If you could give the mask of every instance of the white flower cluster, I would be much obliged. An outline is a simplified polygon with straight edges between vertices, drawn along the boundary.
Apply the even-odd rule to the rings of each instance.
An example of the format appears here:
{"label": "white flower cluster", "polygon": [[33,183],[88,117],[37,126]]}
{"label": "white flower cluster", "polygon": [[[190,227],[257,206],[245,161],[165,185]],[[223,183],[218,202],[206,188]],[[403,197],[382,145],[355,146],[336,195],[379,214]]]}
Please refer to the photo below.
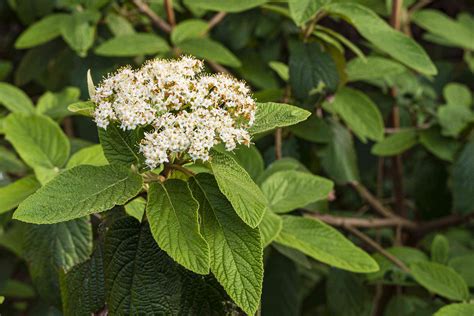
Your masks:
{"label": "white flower cluster", "polygon": [[168,161],[171,153],[187,153],[194,160],[200,159],[205,161],[209,159],[209,150],[215,145],[223,141],[227,150],[233,150],[237,144],[250,144],[250,136],[247,130],[253,123],[255,115],[255,103],[246,84],[227,75],[222,74],[208,75],[203,73],[203,62],[191,57],[183,57],[177,60],[152,60],[139,69],[123,68],[103,81],[96,89],[92,101],[96,104],[95,119],[98,126],[105,129],[112,122],[119,122],[122,130],[132,130],[140,126],[153,126],[154,130],[146,134],[140,144],[140,150],[146,159],[146,164],[151,168],[155,168],[160,164]]}

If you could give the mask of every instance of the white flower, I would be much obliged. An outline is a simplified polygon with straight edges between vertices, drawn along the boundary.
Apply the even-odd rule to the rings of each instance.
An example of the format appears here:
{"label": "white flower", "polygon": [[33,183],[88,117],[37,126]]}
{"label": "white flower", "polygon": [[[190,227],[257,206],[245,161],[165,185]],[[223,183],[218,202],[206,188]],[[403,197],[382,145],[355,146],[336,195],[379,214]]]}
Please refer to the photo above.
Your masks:
{"label": "white flower", "polygon": [[172,153],[180,154],[185,153],[194,160],[200,159],[205,161],[209,159],[209,150],[217,144],[223,142],[227,151],[233,150],[239,144],[250,144],[250,136],[247,130],[254,122],[256,105],[246,84],[230,76],[222,74],[208,75],[203,73],[203,62],[192,57],[183,57],[177,60],[153,60],[136,70],[126,67],[109,76],[97,87],[92,100],[96,105],[95,120],[99,127],[106,128],[112,122],[117,122],[123,130],[132,130],[142,126],[153,126],[154,130],[145,134],[140,143],[140,150],[143,154],[149,167],[156,168],[160,163],[168,162]]}

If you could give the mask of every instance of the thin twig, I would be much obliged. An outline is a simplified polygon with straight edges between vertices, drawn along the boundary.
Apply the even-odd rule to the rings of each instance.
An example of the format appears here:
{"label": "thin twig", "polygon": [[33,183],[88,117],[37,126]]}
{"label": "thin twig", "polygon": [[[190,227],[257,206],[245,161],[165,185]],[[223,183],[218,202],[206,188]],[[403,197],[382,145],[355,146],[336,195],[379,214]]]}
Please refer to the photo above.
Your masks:
{"label": "thin twig", "polygon": [[375,241],[367,235],[363,233],[354,227],[350,226],[345,226],[344,228],[348,231],[373,248],[392,262],[405,272],[409,273],[410,271],[408,267],[403,262],[393,255],[387,251],[380,245]]}
{"label": "thin twig", "polygon": [[73,136],[74,138],[74,130],[73,121],[71,117],[65,117],[63,121],[63,127],[66,135],[72,138]]}
{"label": "thin twig", "polygon": [[142,0],[133,0],[133,2],[138,9],[144,14],[150,18],[150,19],[155,25],[166,33],[170,33],[172,29],[170,25],[160,17]]}
{"label": "thin twig", "polygon": [[170,169],[174,169],[180,171],[189,176],[195,176],[196,174],[196,173],[189,169],[177,164],[166,164]]}
{"label": "thin twig", "polygon": [[176,23],[172,0],[164,0],[164,4],[168,20],[169,23],[172,30],[175,27]]}
{"label": "thin twig", "polygon": [[350,184],[367,203],[369,203],[373,209],[383,216],[389,218],[398,218],[398,216],[392,212],[389,208],[385,207],[367,188],[360,183],[356,181],[350,182]]}
{"label": "thin twig", "polygon": [[275,137],[274,135],[275,141],[275,145],[274,143],[275,149],[275,158],[276,160],[280,160],[282,157],[282,128],[277,128],[275,131]]}
{"label": "thin twig", "polygon": [[411,15],[415,12],[430,4],[433,0],[422,0],[418,2],[411,7],[410,8],[408,11],[408,15],[410,16]]}
{"label": "thin twig", "polygon": [[216,14],[209,20],[207,28],[205,33],[207,33],[224,19],[227,14],[226,12],[220,12]]}
{"label": "thin twig", "polygon": [[368,228],[374,228],[391,227],[402,226],[408,229],[415,229],[419,227],[417,223],[401,218],[363,218],[351,217],[337,216],[326,214],[321,214],[307,211],[305,214],[308,217],[313,217],[333,226],[343,227],[348,225],[353,227]]}

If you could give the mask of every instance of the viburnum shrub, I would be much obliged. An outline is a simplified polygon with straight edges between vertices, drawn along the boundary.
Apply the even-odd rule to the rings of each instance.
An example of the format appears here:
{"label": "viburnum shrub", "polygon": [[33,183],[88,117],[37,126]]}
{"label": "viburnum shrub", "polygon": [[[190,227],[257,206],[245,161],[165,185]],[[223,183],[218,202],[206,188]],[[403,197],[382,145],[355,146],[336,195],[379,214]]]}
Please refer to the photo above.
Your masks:
{"label": "viburnum shrub", "polygon": [[228,315],[287,316],[310,315],[351,316],[399,315],[474,316],[474,119],[472,86],[474,67],[474,6],[469,0],[386,0],[11,0],[0,2],[0,250],[0,315]]}

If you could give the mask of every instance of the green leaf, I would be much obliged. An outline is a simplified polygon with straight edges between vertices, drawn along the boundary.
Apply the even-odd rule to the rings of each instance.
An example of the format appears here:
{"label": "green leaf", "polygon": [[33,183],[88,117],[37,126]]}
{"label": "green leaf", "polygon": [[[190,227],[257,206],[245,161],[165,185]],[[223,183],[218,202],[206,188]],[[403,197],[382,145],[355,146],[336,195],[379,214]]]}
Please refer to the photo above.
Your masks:
{"label": "green leaf", "polygon": [[291,132],[298,137],[308,141],[320,143],[328,143],[331,139],[331,132],[329,126],[324,119],[320,118],[316,115],[311,115],[308,119],[304,121],[290,127]]}
{"label": "green leaf", "polygon": [[262,289],[263,273],[263,251],[258,228],[253,229],[245,224],[235,213],[231,205],[220,191],[215,180],[208,174],[199,174],[191,179],[190,185],[194,196],[199,203],[199,210],[202,222],[202,232],[210,248],[210,263],[211,271],[229,295],[242,310],[252,316],[258,309]]}
{"label": "green leaf", "polygon": [[20,49],[30,48],[44,43],[49,41],[57,37],[61,34],[61,26],[63,22],[67,20],[68,16],[67,14],[50,14],[45,17],[39,21],[29,26],[18,38],[15,43],[15,48]]}
{"label": "green leaf", "polygon": [[8,279],[6,280],[2,280],[2,286],[0,292],[3,295],[0,297],[13,297],[19,299],[30,299],[35,297],[35,292],[33,288],[29,284],[13,279]]}
{"label": "green leaf", "polygon": [[441,264],[433,262],[419,262],[413,264],[410,266],[412,275],[418,283],[428,290],[448,299],[461,301],[469,299],[469,293],[468,288],[462,277],[451,268]]}
{"label": "green leaf", "polygon": [[58,273],[61,269],[67,271],[75,265],[88,259],[92,251],[92,229],[88,217],[84,217],[71,221],[49,225],[27,225],[24,243],[24,256],[28,264],[30,272],[33,282],[41,297],[47,301],[60,307],[59,278]]}
{"label": "green leaf", "polygon": [[206,21],[199,19],[188,19],[180,23],[172,30],[171,37],[171,42],[176,45],[184,41],[189,39],[193,39],[203,37],[206,32],[208,28],[208,24]]}
{"label": "green leaf", "polygon": [[24,222],[40,224],[56,223],[111,209],[114,205],[123,205],[130,199],[138,194],[142,186],[142,177],[127,168],[119,165],[96,166],[82,165],[65,171],[57,176],[31,196],[21,203],[13,217]]}
{"label": "green leaf", "polygon": [[65,274],[62,270],[59,275],[59,280],[61,293],[63,312],[67,315],[88,315],[93,314],[101,309],[105,303],[105,286],[103,260],[103,255],[101,247],[97,247],[90,259],[73,267],[73,268]]}
{"label": "green leaf", "polygon": [[288,3],[291,16],[296,24],[300,26],[312,18],[316,13],[328,0],[289,0]]}
{"label": "green leaf", "polygon": [[135,34],[121,35],[110,39],[98,46],[95,50],[95,54],[102,56],[113,57],[133,57],[139,55],[149,55],[167,52],[170,48],[166,41],[160,37],[156,35],[148,33],[133,33]]}
{"label": "green leaf", "polygon": [[197,57],[224,65],[237,68],[242,65],[239,59],[228,49],[220,43],[211,39],[207,38],[193,38],[182,41],[177,45],[184,53],[193,55]]}
{"label": "green leaf", "polygon": [[472,141],[466,144],[460,155],[453,165],[452,172],[452,188],[454,204],[454,210],[463,213],[468,213],[474,211],[474,142]]}
{"label": "green leaf", "polygon": [[142,221],[146,206],[146,200],[142,197],[138,196],[140,197],[133,199],[126,204],[124,205],[125,211],[127,214],[137,219],[137,220],[141,222]]}
{"label": "green leaf", "polygon": [[448,265],[461,275],[464,280],[469,287],[474,287],[474,269],[471,268],[474,266],[474,255],[473,253],[455,257],[449,261]]}
{"label": "green leaf", "polygon": [[267,202],[265,197],[260,189],[255,183],[244,169],[229,155],[213,150],[211,153],[211,167],[221,191],[227,198],[233,207],[235,211],[244,222],[253,228],[259,224],[267,207]]}
{"label": "green leaf", "polygon": [[108,162],[104,155],[101,145],[97,144],[97,145],[90,146],[79,150],[73,155],[71,157],[66,166],[66,170],[80,165],[102,166],[108,164]]}
{"label": "green leaf", "polygon": [[271,211],[267,209],[262,220],[259,225],[259,229],[262,243],[263,247],[268,245],[277,237],[280,232],[282,228],[282,221],[280,217]]}
{"label": "green leaf", "polygon": [[167,252],[175,261],[192,271],[199,274],[209,274],[209,248],[199,229],[198,216],[198,211],[199,205],[192,195],[187,183],[181,180],[175,179],[171,179],[163,183],[152,183],[148,191],[148,200],[146,210],[147,217],[149,221],[152,234],[160,248]]}
{"label": "green leaf", "polygon": [[34,176],[27,176],[16,181],[6,186],[0,187],[0,214],[4,213],[15,208],[25,199],[36,191],[41,186],[35,178]]}
{"label": "green leaf", "polygon": [[416,12],[413,16],[413,21],[419,26],[427,30],[431,33],[449,41],[459,47],[471,50],[474,50],[474,42],[472,38],[472,29],[459,22],[452,19],[447,15],[438,10],[430,9],[427,9]]}
{"label": "green leaf", "polygon": [[261,185],[268,178],[277,172],[294,170],[297,171],[309,172],[308,170],[302,163],[295,159],[287,157],[282,158],[273,162],[267,167],[262,175],[257,179],[257,183]]}
{"label": "green leaf", "polygon": [[348,271],[364,273],[377,271],[379,267],[372,257],[356,246],[340,233],[330,226],[318,220],[292,216],[283,216],[283,228],[276,240],[277,242],[289,247],[294,248],[322,262]]}
{"label": "green leaf", "polygon": [[269,64],[270,68],[276,72],[283,81],[288,82],[289,78],[289,66],[281,62],[275,61],[270,61]]}
{"label": "green leaf", "polygon": [[419,135],[420,137],[419,139],[421,144],[429,151],[437,157],[444,160],[448,161],[453,162],[456,153],[461,145],[457,140],[451,138],[445,137],[441,135],[441,131],[437,128],[429,128],[431,129],[421,131]]}
{"label": "green leaf", "polygon": [[135,31],[132,24],[124,17],[118,14],[111,12],[107,14],[106,21],[107,27],[109,28],[113,35],[118,36],[131,34],[135,33]]}
{"label": "green leaf", "polygon": [[69,105],[68,108],[69,111],[81,115],[89,117],[92,117],[95,109],[95,106],[93,102],[89,101],[81,101]]}
{"label": "green leaf", "polygon": [[232,12],[239,12],[247,10],[258,6],[268,1],[269,0],[183,0],[186,5],[207,10],[217,11]]}
{"label": "green leaf", "polygon": [[71,113],[68,109],[68,105],[78,101],[80,94],[80,90],[75,87],[67,87],[61,91],[57,93],[47,92],[40,97],[37,104],[36,111],[39,114],[43,114],[49,116],[54,119],[61,119],[71,114]]}
{"label": "green leaf", "polygon": [[374,145],[371,150],[372,154],[380,156],[391,156],[396,155],[402,153],[407,150],[414,146],[417,142],[417,138],[416,131],[412,129],[408,129],[397,132],[391,135]]}
{"label": "green leaf", "polygon": [[139,314],[150,315],[176,315],[180,301],[179,295],[180,289],[180,277],[177,272],[173,260],[167,256],[165,252],[159,249],[151,234],[147,224],[140,224],[135,218],[125,217],[114,222],[109,228],[105,237],[104,256],[104,263],[106,290],[106,301],[110,315],[135,315]]}
{"label": "green leaf", "polygon": [[14,112],[33,113],[35,110],[33,104],[29,98],[23,91],[12,85],[4,82],[0,82],[0,104],[6,107],[9,111]]}
{"label": "green leaf", "polygon": [[320,45],[315,42],[311,43],[291,42],[290,47],[289,72],[289,77],[293,92],[296,98],[304,100],[316,90],[321,87],[331,91],[335,91],[339,81],[339,77],[336,65],[330,54],[324,51]]}
{"label": "green leaf", "polygon": [[372,140],[379,141],[383,139],[384,129],[383,118],[378,108],[369,97],[360,91],[345,87],[339,90],[334,96],[334,99],[330,101],[326,101],[323,105],[326,110],[336,112],[345,122],[352,131],[360,138],[362,142],[366,142],[367,138]]}
{"label": "green leaf", "polygon": [[237,162],[246,170],[253,180],[256,180],[264,171],[264,162],[262,157],[259,151],[256,146],[252,145],[248,147],[244,145],[240,145],[237,149],[233,151],[234,157]]}
{"label": "green leaf", "polygon": [[443,106],[438,107],[437,114],[439,122],[442,128],[442,135],[447,136],[457,137],[470,123],[474,122],[474,115],[468,107],[461,105],[448,104]]}
{"label": "green leaf", "polygon": [[15,173],[20,173],[25,172],[27,168],[23,163],[14,153],[2,146],[0,146],[0,172]]}
{"label": "green leaf", "polygon": [[330,13],[341,16],[354,26],[362,36],[372,43],[376,47],[402,63],[426,75],[435,75],[437,72],[436,68],[423,48],[415,41],[402,33],[395,30],[391,27],[375,13],[366,7],[355,3],[330,3],[323,8]]}
{"label": "green leaf", "polygon": [[62,22],[60,28],[62,36],[68,45],[81,57],[86,57],[88,49],[92,47],[94,41],[95,31],[96,29],[95,24],[100,16],[98,12],[82,11],[67,16]]}
{"label": "green leaf", "polygon": [[457,105],[463,105],[469,108],[472,103],[472,96],[471,92],[468,87],[462,84],[456,83],[448,83],[443,89],[443,95],[445,99],[448,104]]}
{"label": "green leaf", "polygon": [[69,157],[70,145],[68,138],[63,132],[57,123],[47,117],[39,115],[30,115],[22,113],[12,113],[7,118],[5,122],[5,130],[6,138],[13,146],[23,160],[30,166],[34,168],[39,167],[43,167],[52,169],[62,167]]}
{"label": "green leaf", "polygon": [[474,314],[474,304],[464,303],[456,303],[458,304],[453,304],[447,305],[439,309],[433,316],[470,316]]}
{"label": "green leaf", "polygon": [[383,79],[384,78],[401,74],[407,70],[404,66],[397,62],[387,58],[375,56],[368,56],[365,61],[361,58],[355,58],[349,61],[347,65],[346,72],[347,70],[348,81],[373,80]]}
{"label": "green leaf", "polygon": [[[363,52],[354,44],[348,39],[339,33],[329,28],[324,27],[319,25],[316,25],[316,31],[313,33],[324,34],[325,34],[330,37],[334,41],[336,41],[336,43],[340,42],[346,46],[348,48],[357,56],[363,61],[367,61],[367,59]],[[343,52],[343,50],[340,51]]]}
{"label": "green leaf", "polygon": [[351,134],[344,127],[334,121],[330,126],[330,130],[332,137],[330,141],[319,153],[323,167],[330,176],[338,183],[345,183],[353,181],[358,181],[359,177],[359,172],[357,164],[357,158]]}
{"label": "green leaf", "polygon": [[449,258],[449,242],[447,238],[444,236],[440,234],[436,235],[432,242],[431,247],[431,255],[432,261],[442,264],[446,264]]}
{"label": "green leaf", "polygon": [[110,124],[106,130],[99,127],[99,137],[105,156],[110,163],[122,164],[128,166],[133,165],[139,166],[142,159],[139,153],[139,142],[141,139],[141,133],[139,129],[128,131],[123,131],[117,124]]}
{"label": "green leaf", "polygon": [[250,129],[250,133],[254,135],[260,133],[272,130],[279,127],[284,127],[296,124],[308,118],[311,114],[309,111],[290,105],[282,103],[266,102],[268,103],[257,103],[256,116],[254,125]]}
{"label": "green leaf", "polygon": [[261,186],[262,191],[269,202],[269,208],[276,213],[286,213],[298,208],[301,208],[309,204],[317,201],[326,199],[333,188],[333,182],[327,179],[304,172],[298,171],[291,170],[287,171],[281,171],[273,174],[264,181]]}

